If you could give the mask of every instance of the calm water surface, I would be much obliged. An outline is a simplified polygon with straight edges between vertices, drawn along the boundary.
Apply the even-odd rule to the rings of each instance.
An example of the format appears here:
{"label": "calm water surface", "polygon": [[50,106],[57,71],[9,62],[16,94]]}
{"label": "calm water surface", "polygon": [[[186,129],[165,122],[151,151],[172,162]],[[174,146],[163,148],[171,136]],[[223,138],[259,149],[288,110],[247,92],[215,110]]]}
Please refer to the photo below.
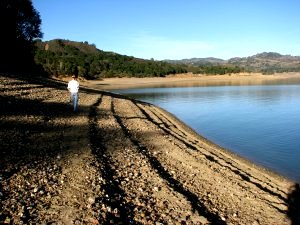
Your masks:
{"label": "calm water surface", "polygon": [[300,183],[300,83],[292,84],[261,85],[241,86],[225,86],[158,88],[151,88],[119,90],[113,92],[125,94],[137,99],[149,102],[159,106],[174,114],[201,135],[226,148],[242,156],[294,180]]}

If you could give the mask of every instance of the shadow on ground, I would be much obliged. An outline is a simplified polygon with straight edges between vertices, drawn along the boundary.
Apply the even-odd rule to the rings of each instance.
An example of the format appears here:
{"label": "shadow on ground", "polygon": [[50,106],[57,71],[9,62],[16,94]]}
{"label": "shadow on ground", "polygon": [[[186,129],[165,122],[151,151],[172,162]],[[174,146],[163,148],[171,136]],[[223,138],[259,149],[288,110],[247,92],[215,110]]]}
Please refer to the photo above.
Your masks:
{"label": "shadow on ground", "polygon": [[295,184],[290,193],[288,198],[288,202],[289,206],[288,213],[287,213],[292,222],[292,225],[300,225],[300,186],[297,182],[297,184]]}

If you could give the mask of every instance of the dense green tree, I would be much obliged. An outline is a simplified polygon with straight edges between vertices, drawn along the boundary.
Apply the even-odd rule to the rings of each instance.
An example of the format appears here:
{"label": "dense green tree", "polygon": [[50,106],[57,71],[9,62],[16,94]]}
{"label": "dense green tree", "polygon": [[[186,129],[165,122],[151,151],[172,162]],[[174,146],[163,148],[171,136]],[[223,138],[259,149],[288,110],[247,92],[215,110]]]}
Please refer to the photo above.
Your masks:
{"label": "dense green tree", "polygon": [[0,0],[0,27],[1,31],[0,40],[0,52],[1,56],[0,63],[0,70],[14,70],[19,69],[23,71],[32,67],[34,62],[33,59],[34,54],[33,41],[36,38],[41,38],[42,34],[40,29],[41,21],[39,14],[35,9],[32,4],[32,0]]}
{"label": "dense green tree", "polygon": [[122,55],[110,52],[106,52],[96,49],[95,45],[90,45],[86,42],[76,42],[65,40],[55,40],[44,42],[37,40],[36,43],[38,50],[35,56],[36,62],[43,66],[45,70],[54,75],[69,75],[77,72],[79,76],[85,77],[91,79],[105,77],[121,77],[125,76],[129,77],[133,76],[137,77],[156,76],[164,76],[168,74],[186,72],[186,70],[183,66],[170,64],[165,62],[150,60],[139,59],[129,56]]}
{"label": "dense green tree", "polygon": [[239,73],[244,71],[243,69],[237,66],[227,65],[204,65],[200,66],[194,67],[189,67],[189,72],[191,72],[199,74],[206,74],[221,75],[235,73]]}

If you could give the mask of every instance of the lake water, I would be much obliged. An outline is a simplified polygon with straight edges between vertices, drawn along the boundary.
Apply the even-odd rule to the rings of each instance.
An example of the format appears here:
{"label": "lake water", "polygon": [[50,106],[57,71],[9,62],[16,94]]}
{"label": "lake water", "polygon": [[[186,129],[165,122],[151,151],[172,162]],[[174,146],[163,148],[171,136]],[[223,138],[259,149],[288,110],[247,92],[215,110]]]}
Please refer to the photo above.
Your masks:
{"label": "lake water", "polygon": [[262,85],[234,86],[212,86],[148,88],[121,90],[114,90],[114,92],[121,93],[160,106],[175,115],[201,135],[221,146],[230,150],[256,163],[274,171],[295,181],[300,182],[300,82],[285,82],[285,83]]}

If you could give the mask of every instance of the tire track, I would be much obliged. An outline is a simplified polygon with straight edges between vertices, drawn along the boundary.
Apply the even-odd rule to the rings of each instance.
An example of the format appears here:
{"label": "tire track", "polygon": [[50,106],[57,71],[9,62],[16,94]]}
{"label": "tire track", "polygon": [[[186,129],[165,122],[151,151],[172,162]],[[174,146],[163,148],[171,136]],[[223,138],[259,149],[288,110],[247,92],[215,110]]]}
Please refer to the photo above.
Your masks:
{"label": "tire track", "polygon": [[[204,153],[205,158],[209,161],[220,166],[218,167],[223,169],[220,170],[216,168],[219,174],[222,172],[224,176],[229,177],[226,179],[232,179],[224,170],[224,168],[232,171],[236,175],[242,178],[241,181],[245,181],[247,183],[242,183],[234,181],[230,181],[233,183],[238,183],[243,189],[248,190],[249,193],[252,193],[252,196],[259,199],[270,207],[276,210],[281,214],[285,214],[288,206],[286,199],[276,192],[274,192],[261,184],[256,182],[257,181],[249,180],[251,179],[240,172],[244,170],[237,167],[236,171],[226,164],[226,159],[224,165],[223,162],[219,162],[217,159],[210,155]],[[163,125],[164,121],[157,121],[148,114],[144,114],[148,120],[154,121],[153,125],[154,124],[166,133],[181,143],[183,142],[186,147],[187,140],[182,140],[176,136],[175,138]],[[186,151],[187,149],[179,145],[175,145],[180,148],[185,152],[197,159],[196,155],[190,151]],[[252,188],[249,189],[249,184],[254,184],[254,186],[258,188],[266,194],[260,193],[258,196],[257,193],[259,193]],[[199,146],[195,146],[195,150],[199,153],[198,147]],[[144,106],[141,102],[140,107]],[[175,164],[170,167],[176,167]],[[131,102],[136,105],[135,101]],[[173,141],[169,140],[174,144]],[[206,165],[210,167],[209,164]],[[201,161],[205,163],[205,161]],[[276,198],[275,200],[272,198]],[[205,148],[202,149],[205,150]]]}
{"label": "tire track", "polygon": [[118,99],[104,98],[102,110],[106,111],[107,118],[101,118],[101,124],[106,132],[105,139],[108,150],[116,166],[116,171],[121,180],[121,184],[123,189],[128,195],[127,201],[131,202],[137,207],[134,209],[135,215],[134,219],[144,224],[150,221],[162,224],[173,224],[177,222],[192,224],[206,224],[207,219],[201,218],[198,213],[193,211],[190,202],[182,195],[176,192],[158,175],[156,170],[151,165],[146,157],[138,151],[137,147],[127,138],[112,113],[111,110],[112,101],[118,102],[117,109],[122,110],[121,119],[126,121],[130,121],[139,127],[137,121],[145,120],[138,109],[131,107],[127,108],[127,103],[123,104],[123,100]]}
{"label": "tire track", "polygon": [[[153,156],[147,148],[147,147],[143,145],[140,141],[133,136],[130,131],[125,125],[122,121],[122,118],[116,113],[114,104],[112,101],[111,110],[115,118],[119,125],[122,129],[126,137],[130,139],[132,143],[136,146],[138,152],[145,156],[150,164],[151,164],[152,168],[156,170],[159,176],[166,181],[169,186],[175,191],[183,195],[191,204],[194,210],[198,212],[200,216],[201,215],[205,216],[211,223],[216,224],[226,224],[219,215],[212,212],[199,200],[197,195],[186,189],[180,182],[173,178],[171,174],[164,168],[157,158]],[[148,121],[152,121],[152,119]]]}
{"label": "tire track", "polygon": [[102,102],[102,97],[90,108],[89,119],[89,134],[92,151],[95,156],[99,162],[102,166],[102,176],[105,181],[103,187],[104,192],[104,196],[100,196],[94,201],[97,203],[106,205],[106,214],[103,219],[103,215],[99,215],[102,221],[103,220],[102,224],[138,224],[133,219],[134,217],[133,212],[134,206],[130,204],[126,201],[126,194],[120,187],[119,180],[114,178],[117,176],[115,170],[114,170],[112,161],[108,155],[107,150],[101,138],[101,133],[98,126],[98,115],[99,117],[98,108]]}
{"label": "tire track", "polygon": [[[211,151],[207,154],[203,152],[204,149],[199,150],[199,145],[193,143],[199,143],[199,141],[192,141],[191,140],[192,144],[188,142],[191,141],[184,138],[189,136],[188,135],[182,136],[169,129],[168,130],[169,125],[166,125],[166,121],[161,120],[161,123],[159,123],[152,118],[140,104],[138,104],[134,101],[131,102],[138,107],[148,120],[164,131],[169,135],[173,137],[182,143],[188,148],[203,154],[206,158],[208,160],[219,165],[219,166],[224,167],[230,170],[235,174],[239,176],[243,180],[254,185],[265,192],[274,196],[276,196],[280,199],[287,205],[287,199],[280,194],[273,191],[270,189],[277,189],[272,185],[261,180],[242,170],[231,162],[230,163],[222,153],[221,157]],[[151,111],[154,114],[159,118],[164,118],[166,117],[156,115],[155,112]],[[283,190],[279,190],[282,194],[287,195]],[[264,184],[271,188],[264,187],[263,183]],[[172,127],[177,127],[174,123]],[[224,163],[220,162],[221,159]],[[217,152],[221,154],[221,153],[219,151]],[[167,121],[170,122],[170,120]]]}

